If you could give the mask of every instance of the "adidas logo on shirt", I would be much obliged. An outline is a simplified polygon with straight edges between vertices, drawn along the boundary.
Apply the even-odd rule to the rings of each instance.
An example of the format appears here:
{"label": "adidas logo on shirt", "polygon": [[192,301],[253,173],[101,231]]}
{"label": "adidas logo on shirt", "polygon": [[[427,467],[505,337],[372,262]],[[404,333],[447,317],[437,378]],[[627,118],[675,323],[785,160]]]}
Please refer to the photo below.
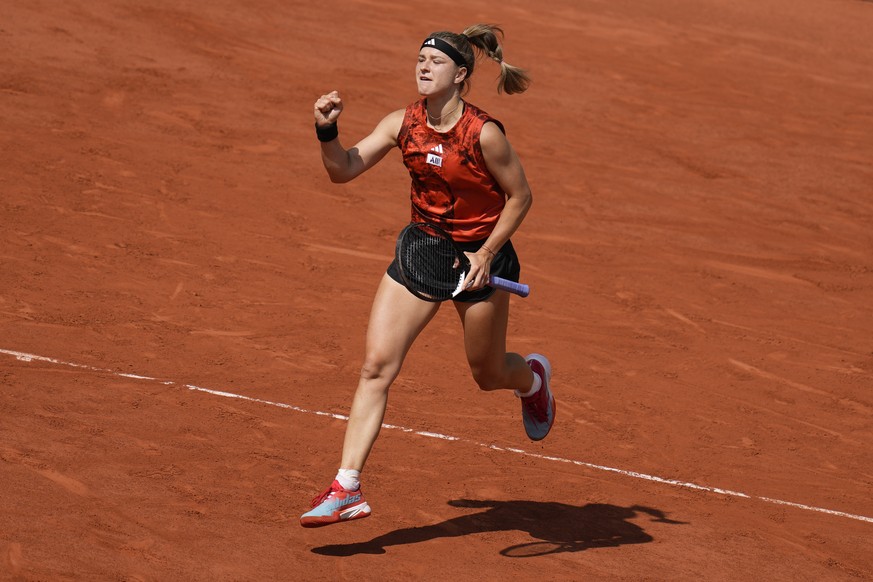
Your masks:
{"label": "adidas logo on shirt", "polygon": [[442,162],[442,158],[440,157],[444,150],[442,144],[439,144],[431,148],[430,152],[427,156],[427,163],[441,168]]}

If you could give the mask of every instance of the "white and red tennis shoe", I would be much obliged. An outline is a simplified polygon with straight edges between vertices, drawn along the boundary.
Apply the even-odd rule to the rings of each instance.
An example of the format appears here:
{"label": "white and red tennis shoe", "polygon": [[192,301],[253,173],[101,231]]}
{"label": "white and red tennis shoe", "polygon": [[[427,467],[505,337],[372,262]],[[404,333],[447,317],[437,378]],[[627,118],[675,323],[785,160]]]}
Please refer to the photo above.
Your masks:
{"label": "white and red tennis shoe", "polygon": [[531,440],[536,441],[542,440],[550,431],[554,423],[556,406],[554,398],[550,389],[551,365],[544,355],[533,353],[524,358],[531,369],[542,380],[539,390],[531,396],[522,396],[517,390],[515,394],[521,398],[523,423],[527,435]]}
{"label": "white and red tennis shoe", "polygon": [[344,489],[338,481],[334,480],[330,487],[314,498],[311,505],[313,509],[301,516],[300,522],[303,527],[320,527],[336,523],[368,517],[371,513],[370,507],[364,498],[360,488],[354,491]]}

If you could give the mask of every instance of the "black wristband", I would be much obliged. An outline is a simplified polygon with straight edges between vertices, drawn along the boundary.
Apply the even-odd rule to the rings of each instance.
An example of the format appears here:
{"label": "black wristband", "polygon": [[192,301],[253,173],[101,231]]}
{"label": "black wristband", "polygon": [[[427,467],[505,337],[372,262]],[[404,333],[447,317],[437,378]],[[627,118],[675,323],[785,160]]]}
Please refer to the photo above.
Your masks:
{"label": "black wristband", "polygon": [[338,137],[338,129],[337,124],[338,123],[334,122],[329,125],[324,127],[320,127],[316,122],[316,133],[317,137],[320,142],[328,142],[332,141]]}

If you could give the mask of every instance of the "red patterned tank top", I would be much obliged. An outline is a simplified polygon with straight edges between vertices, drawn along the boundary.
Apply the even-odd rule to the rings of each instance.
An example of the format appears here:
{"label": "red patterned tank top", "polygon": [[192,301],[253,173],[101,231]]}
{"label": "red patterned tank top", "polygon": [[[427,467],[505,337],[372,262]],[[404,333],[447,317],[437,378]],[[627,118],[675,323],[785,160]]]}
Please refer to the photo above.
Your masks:
{"label": "red patterned tank top", "polygon": [[487,238],[492,231],[505,204],[505,193],[487,169],[480,146],[480,133],[485,122],[493,122],[504,132],[503,125],[483,111],[465,102],[463,115],[450,130],[442,134],[427,126],[425,103],[423,99],[407,107],[398,137],[398,143],[404,162],[412,179],[411,188],[412,222],[432,222],[450,232],[456,241],[471,241]]}

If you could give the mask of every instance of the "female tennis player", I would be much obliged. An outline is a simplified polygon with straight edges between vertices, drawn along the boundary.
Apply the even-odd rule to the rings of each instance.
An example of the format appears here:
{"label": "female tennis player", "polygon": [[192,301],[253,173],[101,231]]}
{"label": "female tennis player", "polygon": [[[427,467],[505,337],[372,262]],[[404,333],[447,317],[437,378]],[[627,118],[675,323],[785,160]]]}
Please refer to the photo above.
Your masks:
{"label": "female tennis player", "polygon": [[[530,440],[540,440],[549,433],[555,417],[555,402],[549,387],[551,369],[549,361],[538,353],[525,357],[505,351],[510,295],[487,286],[491,274],[517,282],[521,266],[509,238],[521,224],[533,200],[521,163],[506,138],[502,123],[463,99],[476,64],[476,53],[497,62],[502,69],[497,92],[520,93],[527,89],[530,80],[522,70],[505,63],[500,42],[501,28],[481,24],[468,27],[463,33],[437,32],[427,37],[420,47],[415,74],[420,100],[383,118],[370,134],[349,150],[341,146],[336,122],[343,110],[343,101],[336,90],[320,97],[314,107],[316,130],[326,171],[334,183],[348,182],[377,164],[393,147],[398,147],[411,176],[412,221],[432,223],[449,232],[471,262],[462,293],[452,298],[463,328],[466,354],[474,380],[482,390],[513,389],[521,401],[523,425]],[[333,483],[312,501],[312,509],[300,517],[303,527],[316,527],[367,517],[372,512],[360,489],[360,475],[381,428],[389,390],[413,342],[437,312],[440,304],[419,299],[402,284],[395,261],[389,266],[378,287],[371,310],[366,339],[366,352],[345,435],[340,467]]]}

